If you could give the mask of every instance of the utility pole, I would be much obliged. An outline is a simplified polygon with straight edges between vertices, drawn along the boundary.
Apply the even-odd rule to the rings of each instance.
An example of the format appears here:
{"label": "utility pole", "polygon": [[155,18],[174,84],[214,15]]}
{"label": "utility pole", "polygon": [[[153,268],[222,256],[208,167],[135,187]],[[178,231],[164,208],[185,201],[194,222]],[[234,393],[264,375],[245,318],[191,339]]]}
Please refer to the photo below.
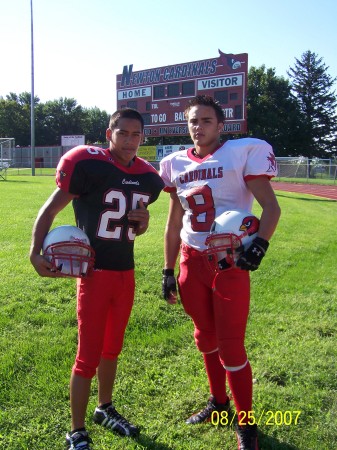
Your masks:
{"label": "utility pole", "polygon": [[33,0],[30,0],[31,16],[31,160],[32,176],[35,176],[35,114],[34,93],[34,47],[33,24]]}

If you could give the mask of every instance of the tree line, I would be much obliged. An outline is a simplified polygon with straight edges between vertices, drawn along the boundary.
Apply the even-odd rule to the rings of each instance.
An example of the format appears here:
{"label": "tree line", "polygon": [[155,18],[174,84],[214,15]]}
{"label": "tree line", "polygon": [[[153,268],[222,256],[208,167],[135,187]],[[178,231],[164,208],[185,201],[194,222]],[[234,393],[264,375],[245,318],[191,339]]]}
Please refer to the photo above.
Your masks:
{"label": "tree line", "polygon": [[[106,111],[101,111],[98,107],[86,109],[77,104],[76,100],[72,98],[62,98],[44,103],[40,103],[39,97],[34,97],[35,123],[35,146],[47,146],[60,145],[62,135],[85,135],[88,143],[101,142],[106,142],[105,133],[110,116]],[[5,99],[0,99],[0,137],[14,137],[16,145],[23,146],[29,146],[31,141],[31,94],[27,92],[19,94],[10,93]]]}
{"label": "tree line", "polygon": [[[337,78],[332,78],[328,73],[328,68],[318,55],[307,50],[299,59],[295,58],[295,65],[287,72],[289,79],[277,76],[273,68],[251,66],[248,75],[248,89],[247,98],[248,136],[254,136],[266,140],[273,146],[276,156],[306,156],[310,158],[332,158],[337,156],[337,97],[333,88]],[[35,117],[35,146],[60,145],[62,135],[85,135],[87,144],[105,143],[105,133],[110,117],[108,113],[97,108],[83,108],[74,98],[62,98],[44,103],[40,103],[39,97],[34,97]],[[30,146],[31,95],[27,92],[19,94],[10,93],[5,99],[0,98],[0,137],[15,137],[16,146]],[[165,144],[181,143],[182,137],[166,137]],[[147,138],[146,145],[157,145],[161,138]],[[230,138],[243,137],[235,135]]]}

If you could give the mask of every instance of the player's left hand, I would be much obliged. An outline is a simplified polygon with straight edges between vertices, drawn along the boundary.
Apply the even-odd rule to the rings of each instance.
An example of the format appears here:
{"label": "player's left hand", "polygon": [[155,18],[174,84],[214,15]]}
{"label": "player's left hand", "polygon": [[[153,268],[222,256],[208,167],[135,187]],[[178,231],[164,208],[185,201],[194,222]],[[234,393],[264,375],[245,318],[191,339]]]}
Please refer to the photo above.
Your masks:
{"label": "player's left hand", "polygon": [[128,220],[133,222],[137,222],[137,226],[136,224],[135,229],[136,235],[144,234],[147,229],[149,224],[149,212],[146,208],[143,202],[143,199],[140,199],[138,202],[137,208],[129,211],[128,216]]}
{"label": "player's left hand", "polygon": [[269,246],[269,242],[261,237],[256,237],[246,251],[242,252],[239,257],[235,265],[243,270],[252,271],[257,270]]}

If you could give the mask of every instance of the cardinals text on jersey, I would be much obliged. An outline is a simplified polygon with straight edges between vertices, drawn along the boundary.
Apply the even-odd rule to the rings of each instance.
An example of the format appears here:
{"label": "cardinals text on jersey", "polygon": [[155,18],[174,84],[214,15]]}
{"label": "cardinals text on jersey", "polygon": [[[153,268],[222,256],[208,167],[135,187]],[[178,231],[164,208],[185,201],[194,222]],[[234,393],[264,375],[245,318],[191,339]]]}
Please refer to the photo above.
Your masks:
{"label": "cardinals text on jersey", "polygon": [[169,192],[176,192],[185,211],[181,236],[182,240],[188,245],[199,250],[205,250],[205,240],[209,232],[214,219],[226,210],[239,209],[250,211],[253,203],[253,196],[247,186],[246,181],[261,176],[274,177],[277,173],[276,162],[272,148],[267,142],[253,138],[244,138],[235,140],[229,140],[212,153],[201,159],[194,156],[191,149],[181,151],[170,154],[161,161],[161,175],[165,183],[165,190]]}

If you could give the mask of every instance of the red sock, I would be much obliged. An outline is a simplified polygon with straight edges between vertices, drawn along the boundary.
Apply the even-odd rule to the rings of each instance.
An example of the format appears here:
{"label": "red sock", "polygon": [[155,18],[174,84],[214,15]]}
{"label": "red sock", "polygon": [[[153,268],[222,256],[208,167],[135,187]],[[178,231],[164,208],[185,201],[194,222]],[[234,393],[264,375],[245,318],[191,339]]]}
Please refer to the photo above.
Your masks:
{"label": "red sock", "polygon": [[245,367],[237,371],[227,371],[227,376],[229,385],[233,396],[236,409],[238,415],[238,419],[241,420],[243,425],[247,422],[248,418],[248,411],[251,411],[252,407],[252,374],[251,367],[248,361]]}
{"label": "red sock", "polygon": [[220,361],[218,351],[206,354],[203,354],[204,362],[209,383],[210,389],[211,394],[214,396],[217,403],[225,403],[228,398],[226,391],[226,371],[222,365]]}

